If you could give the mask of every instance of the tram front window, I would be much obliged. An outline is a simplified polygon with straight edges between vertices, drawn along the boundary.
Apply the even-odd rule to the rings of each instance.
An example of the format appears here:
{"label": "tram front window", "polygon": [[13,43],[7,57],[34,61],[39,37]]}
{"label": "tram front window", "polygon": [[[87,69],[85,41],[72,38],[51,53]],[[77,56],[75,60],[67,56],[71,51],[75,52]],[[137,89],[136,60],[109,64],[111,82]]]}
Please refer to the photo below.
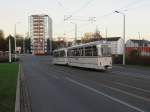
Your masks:
{"label": "tram front window", "polygon": [[101,52],[102,56],[111,56],[111,48],[107,45],[102,45],[101,48]]}

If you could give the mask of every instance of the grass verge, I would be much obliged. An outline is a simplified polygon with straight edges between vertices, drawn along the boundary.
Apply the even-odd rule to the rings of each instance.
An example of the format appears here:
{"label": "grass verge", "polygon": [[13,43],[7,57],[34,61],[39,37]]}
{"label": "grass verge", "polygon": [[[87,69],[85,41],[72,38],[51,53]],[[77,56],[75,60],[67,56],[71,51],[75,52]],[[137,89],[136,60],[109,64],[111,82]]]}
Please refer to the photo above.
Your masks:
{"label": "grass verge", "polygon": [[18,64],[14,64],[4,63],[5,64],[0,64],[0,112],[14,112],[15,108],[15,103],[16,93],[17,77],[19,65]]}

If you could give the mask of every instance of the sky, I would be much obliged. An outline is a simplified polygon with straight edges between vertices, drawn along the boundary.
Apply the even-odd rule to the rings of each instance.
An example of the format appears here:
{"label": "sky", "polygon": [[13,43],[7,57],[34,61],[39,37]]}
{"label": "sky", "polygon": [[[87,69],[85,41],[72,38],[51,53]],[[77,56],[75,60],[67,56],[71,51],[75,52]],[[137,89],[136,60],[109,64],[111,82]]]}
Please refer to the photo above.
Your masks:
{"label": "sky", "polygon": [[[6,36],[9,34],[14,34],[14,24],[18,25],[17,26],[17,33],[20,34],[25,35],[28,31],[28,16],[32,15],[33,14],[46,14],[50,16],[52,18],[53,22],[53,36],[54,38],[58,36],[65,36],[69,38],[73,38],[74,36],[74,26],[75,25],[70,22],[76,23],[78,27],[78,38],[82,37],[83,36],[85,32],[93,32],[97,29],[96,28],[100,31],[102,36],[106,37],[106,28],[107,30],[107,35],[108,37],[117,36],[122,36],[123,28],[123,15],[115,13],[113,12],[116,10],[123,12],[126,16],[126,40],[129,39],[133,38],[134,39],[139,38],[139,33],[141,39],[146,39],[150,40],[150,0],[1,0],[0,9],[0,28],[4,31]],[[66,17],[70,15],[72,15],[73,16],[66,21],[64,21],[64,16]],[[96,17],[95,21],[89,21],[89,17]]]}

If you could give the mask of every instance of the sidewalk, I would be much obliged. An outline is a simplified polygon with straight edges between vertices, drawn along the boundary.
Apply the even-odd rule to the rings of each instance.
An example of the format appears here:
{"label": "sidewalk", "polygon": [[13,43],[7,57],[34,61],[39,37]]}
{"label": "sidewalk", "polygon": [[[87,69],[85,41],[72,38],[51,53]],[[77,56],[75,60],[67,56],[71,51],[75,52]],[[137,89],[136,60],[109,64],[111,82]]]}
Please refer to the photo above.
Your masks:
{"label": "sidewalk", "polygon": [[31,96],[28,89],[27,82],[27,81],[24,74],[22,66],[19,68],[21,68],[20,71],[21,75],[20,73],[20,112],[32,112],[31,105],[30,96],[31,98]]}

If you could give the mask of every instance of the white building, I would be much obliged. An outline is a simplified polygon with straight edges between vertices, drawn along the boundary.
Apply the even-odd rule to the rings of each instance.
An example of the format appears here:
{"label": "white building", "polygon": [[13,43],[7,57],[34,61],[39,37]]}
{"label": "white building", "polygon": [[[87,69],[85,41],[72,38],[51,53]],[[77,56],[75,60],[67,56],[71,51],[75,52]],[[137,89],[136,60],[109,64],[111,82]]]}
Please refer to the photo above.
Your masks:
{"label": "white building", "polygon": [[123,39],[120,37],[109,37],[107,38],[102,38],[102,39],[107,41],[111,43],[111,50],[113,55],[122,55],[123,53]]}
{"label": "white building", "polygon": [[[34,54],[44,54],[50,52],[51,54],[52,48],[52,42],[51,44],[52,40],[52,19],[47,15],[31,15],[29,18],[29,37],[31,37],[31,52]],[[48,50],[48,48],[47,43],[47,39],[51,40],[50,41],[50,45]]]}

